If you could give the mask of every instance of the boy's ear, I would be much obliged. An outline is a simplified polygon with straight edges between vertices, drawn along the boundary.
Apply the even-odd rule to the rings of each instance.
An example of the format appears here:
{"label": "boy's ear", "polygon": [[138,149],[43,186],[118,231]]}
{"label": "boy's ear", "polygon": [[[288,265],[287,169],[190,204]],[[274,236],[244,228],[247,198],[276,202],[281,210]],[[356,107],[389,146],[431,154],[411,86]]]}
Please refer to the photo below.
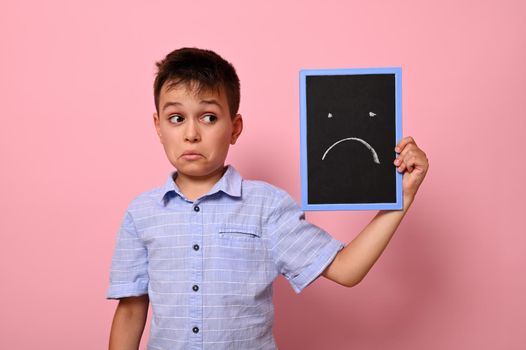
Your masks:
{"label": "boy's ear", "polygon": [[236,114],[232,121],[233,125],[233,130],[231,140],[231,144],[233,145],[235,144],[243,129],[243,120],[241,114]]}
{"label": "boy's ear", "polygon": [[160,142],[163,143],[162,136],[160,128],[160,121],[158,116],[156,112],[154,112],[153,115],[153,119],[156,131],[158,135]]}

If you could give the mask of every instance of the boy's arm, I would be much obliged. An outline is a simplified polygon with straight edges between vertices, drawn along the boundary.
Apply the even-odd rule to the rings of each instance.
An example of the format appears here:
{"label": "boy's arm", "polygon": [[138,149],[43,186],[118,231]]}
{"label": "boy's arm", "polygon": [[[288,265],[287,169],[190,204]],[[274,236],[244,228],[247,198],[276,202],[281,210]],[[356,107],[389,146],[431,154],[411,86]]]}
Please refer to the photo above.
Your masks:
{"label": "boy's arm", "polygon": [[128,297],[120,299],[114,315],[109,342],[109,350],[137,350],[139,347],[140,341],[144,328],[147,316],[149,301],[148,295],[142,295],[144,296],[132,297]]}
{"label": "boy's arm", "polygon": [[409,209],[422,182],[428,170],[429,164],[426,155],[416,144],[413,138],[405,137],[397,146],[395,150],[400,153],[394,164],[400,172],[404,173],[403,180],[404,208],[400,211],[380,211],[353,241],[340,251],[329,266],[323,271],[323,276],[342,285],[350,287],[359,283],[365,276],[383,252],[401,221]]}

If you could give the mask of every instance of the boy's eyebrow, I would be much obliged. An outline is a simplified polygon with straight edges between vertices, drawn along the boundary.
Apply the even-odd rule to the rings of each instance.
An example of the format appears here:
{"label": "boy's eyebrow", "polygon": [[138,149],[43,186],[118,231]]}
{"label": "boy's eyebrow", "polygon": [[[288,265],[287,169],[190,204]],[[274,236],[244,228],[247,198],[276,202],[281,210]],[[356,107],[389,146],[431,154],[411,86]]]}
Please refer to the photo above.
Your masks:
{"label": "boy's eyebrow", "polygon": [[210,99],[208,100],[201,100],[200,104],[212,104],[218,106],[222,111],[222,107],[220,103],[215,99]]}
{"label": "boy's eyebrow", "polygon": [[[218,106],[220,110],[221,109],[222,111],[222,107],[221,105],[217,100],[213,99],[209,99],[207,100],[202,100],[201,99],[200,104],[210,104]],[[171,106],[180,106],[184,105],[180,102],[174,101],[170,102],[170,101],[165,103],[162,109],[163,111],[167,108]]]}

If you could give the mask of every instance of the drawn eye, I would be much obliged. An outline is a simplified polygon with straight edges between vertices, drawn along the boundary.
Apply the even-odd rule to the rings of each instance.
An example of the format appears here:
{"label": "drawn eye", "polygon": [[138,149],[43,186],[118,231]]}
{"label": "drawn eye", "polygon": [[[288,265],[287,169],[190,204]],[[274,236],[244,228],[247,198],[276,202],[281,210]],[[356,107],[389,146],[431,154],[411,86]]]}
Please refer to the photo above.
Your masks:
{"label": "drawn eye", "polygon": [[212,124],[216,122],[218,118],[214,115],[210,114],[209,115],[205,115],[202,119],[204,122],[208,124]]}
{"label": "drawn eye", "polygon": [[174,124],[179,124],[183,122],[185,118],[179,115],[174,115],[169,117],[169,121]]}

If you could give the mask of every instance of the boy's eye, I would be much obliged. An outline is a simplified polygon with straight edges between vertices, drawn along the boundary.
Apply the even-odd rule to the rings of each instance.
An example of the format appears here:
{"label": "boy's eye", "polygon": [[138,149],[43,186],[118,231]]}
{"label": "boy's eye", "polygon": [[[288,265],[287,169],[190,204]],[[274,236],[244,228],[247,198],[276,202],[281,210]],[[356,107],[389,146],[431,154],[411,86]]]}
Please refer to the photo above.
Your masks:
{"label": "boy's eye", "polygon": [[185,120],[184,119],[182,116],[178,115],[173,115],[169,117],[169,121],[172,123],[177,124],[181,123]]}
{"label": "boy's eye", "polygon": [[218,118],[214,115],[206,115],[202,118],[205,123],[212,124],[217,121]]}

